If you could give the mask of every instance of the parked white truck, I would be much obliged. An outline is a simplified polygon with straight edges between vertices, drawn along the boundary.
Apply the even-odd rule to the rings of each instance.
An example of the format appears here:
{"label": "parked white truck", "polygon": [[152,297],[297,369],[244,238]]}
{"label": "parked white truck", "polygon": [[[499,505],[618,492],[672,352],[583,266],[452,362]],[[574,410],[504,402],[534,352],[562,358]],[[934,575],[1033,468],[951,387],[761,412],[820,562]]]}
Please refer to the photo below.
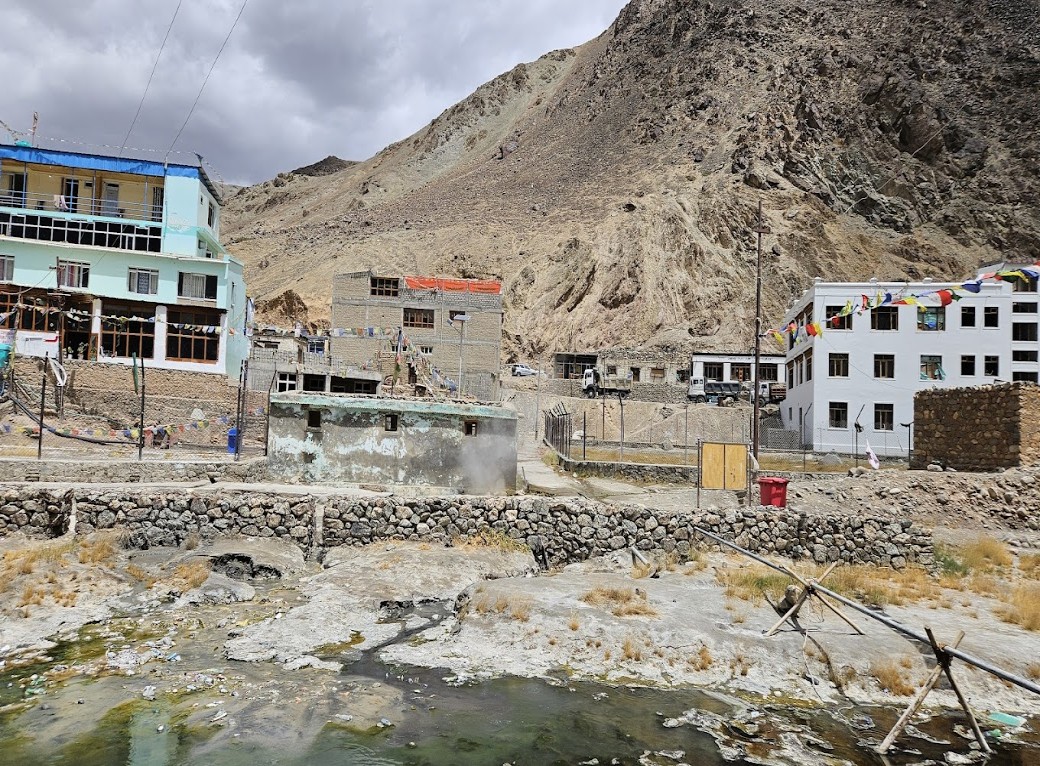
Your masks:
{"label": "parked white truck", "polygon": [[632,388],[632,377],[630,372],[626,375],[609,374],[598,368],[589,368],[584,370],[582,378],[582,392],[589,398],[595,398],[601,394],[612,396],[617,394],[623,398],[628,396]]}

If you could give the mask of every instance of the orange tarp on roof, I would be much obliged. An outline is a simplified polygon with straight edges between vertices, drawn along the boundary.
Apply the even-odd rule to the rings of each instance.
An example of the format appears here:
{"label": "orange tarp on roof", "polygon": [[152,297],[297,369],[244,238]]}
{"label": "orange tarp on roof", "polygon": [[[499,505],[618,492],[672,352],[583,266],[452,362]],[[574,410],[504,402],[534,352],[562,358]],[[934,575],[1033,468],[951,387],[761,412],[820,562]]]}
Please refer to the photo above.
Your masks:
{"label": "orange tarp on roof", "polygon": [[404,276],[405,286],[410,289],[423,289],[432,290],[437,289],[455,292],[469,292],[491,294],[501,294],[501,282],[493,280],[479,280],[451,279],[430,277]]}

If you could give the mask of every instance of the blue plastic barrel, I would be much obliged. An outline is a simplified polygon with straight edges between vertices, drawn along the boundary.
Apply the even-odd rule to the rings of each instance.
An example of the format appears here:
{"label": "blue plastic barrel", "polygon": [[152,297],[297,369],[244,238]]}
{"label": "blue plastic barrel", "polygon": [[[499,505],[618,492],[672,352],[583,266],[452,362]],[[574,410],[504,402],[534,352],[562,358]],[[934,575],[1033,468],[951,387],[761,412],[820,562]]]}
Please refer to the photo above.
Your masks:
{"label": "blue plastic barrel", "polygon": [[228,432],[228,443],[227,450],[229,454],[234,454],[236,453],[238,438],[238,431],[236,427],[231,427]]}
{"label": "blue plastic barrel", "polygon": [[7,365],[10,357],[11,346],[8,344],[0,344],[0,368],[1,368]]}

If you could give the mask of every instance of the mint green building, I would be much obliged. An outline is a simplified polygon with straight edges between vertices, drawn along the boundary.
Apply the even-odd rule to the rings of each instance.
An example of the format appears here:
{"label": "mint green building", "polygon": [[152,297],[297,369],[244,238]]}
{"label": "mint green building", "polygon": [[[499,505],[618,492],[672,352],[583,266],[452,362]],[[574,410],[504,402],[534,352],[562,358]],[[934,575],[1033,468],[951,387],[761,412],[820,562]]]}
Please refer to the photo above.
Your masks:
{"label": "mint green building", "polygon": [[250,318],[242,266],[220,243],[220,196],[198,161],[163,161],[130,152],[108,156],[17,144],[0,144],[0,343],[10,343],[18,354],[89,359],[127,365],[135,354],[153,367],[236,376],[249,351],[245,328]]}

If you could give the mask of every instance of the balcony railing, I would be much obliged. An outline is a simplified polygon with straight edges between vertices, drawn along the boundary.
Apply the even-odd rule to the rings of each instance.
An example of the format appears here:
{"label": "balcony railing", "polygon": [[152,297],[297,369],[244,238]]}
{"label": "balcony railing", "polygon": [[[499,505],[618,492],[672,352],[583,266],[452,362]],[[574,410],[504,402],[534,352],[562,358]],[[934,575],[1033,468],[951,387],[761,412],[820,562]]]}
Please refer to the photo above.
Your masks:
{"label": "balcony railing", "polygon": [[146,252],[160,252],[162,243],[161,208],[158,212],[157,222],[152,222],[153,209],[149,206],[128,204],[120,208],[111,200],[87,200],[3,190],[0,194],[0,235],[22,239]]}
{"label": "balcony railing", "polygon": [[30,211],[48,213],[65,213],[161,223],[163,211],[161,206],[123,200],[25,192],[4,188],[0,193],[0,207],[24,209]]}

